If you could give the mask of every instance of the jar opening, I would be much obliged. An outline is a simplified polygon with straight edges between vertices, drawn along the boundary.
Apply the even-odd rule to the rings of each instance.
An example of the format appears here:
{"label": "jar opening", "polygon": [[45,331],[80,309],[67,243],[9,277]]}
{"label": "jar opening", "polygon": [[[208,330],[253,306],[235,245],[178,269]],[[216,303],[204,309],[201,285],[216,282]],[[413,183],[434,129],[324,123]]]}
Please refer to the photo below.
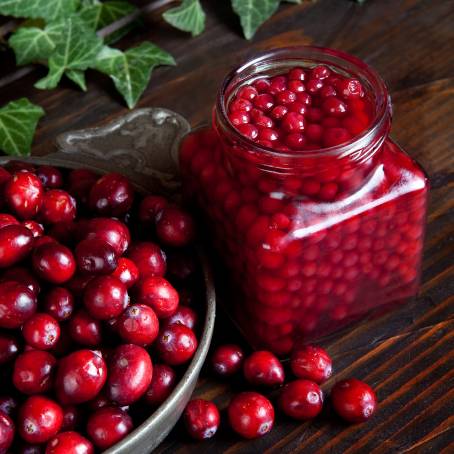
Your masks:
{"label": "jar opening", "polygon": [[[297,46],[277,49],[259,54],[252,59],[232,70],[225,78],[218,93],[215,112],[217,123],[225,134],[240,147],[253,150],[256,156],[259,152],[263,157],[290,160],[300,157],[309,158],[323,156],[334,156],[341,157],[349,155],[360,150],[377,149],[389,132],[390,127],[391,105],[386,85],[377,72],[359,59],[341,51],[312,46]],[[310,68],[317,65],[325,65],[342,75],[359,79],[365,88],[366,92],[372,96],[374,107],[374,115],[369,125],[364,131],[339,145],[308,150],[301,150],[283,151],[262,145],[242,135],[231,123],[228,117],[227,109],[231,96],[243,85],[260,77],[276,75],[294,67],[306,67]]]}

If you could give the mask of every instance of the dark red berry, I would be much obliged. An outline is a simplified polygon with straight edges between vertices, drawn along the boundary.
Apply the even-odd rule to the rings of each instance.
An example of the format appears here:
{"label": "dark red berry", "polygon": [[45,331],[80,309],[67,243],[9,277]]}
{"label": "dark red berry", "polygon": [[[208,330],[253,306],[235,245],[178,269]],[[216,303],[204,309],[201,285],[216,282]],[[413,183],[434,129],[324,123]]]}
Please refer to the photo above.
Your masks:
{"label": "dark red berry", "polygon": [[150,225],[154,224],[156,220],[156,216],[166,207],[168,203],[167,199],[161,196],[150,195],[143,198],[140,203],[138,217],[140,222]]}
{"label": "dark red berry", "polygon": [[286,415],[298,420],[308,420],[314,418],[321,412],[323,405],[323,394],[319,386],[314,382],[307,380],[296,380],[285,385],[280,394],[279,403],[281,409]]}
{"label": "dark red berry", "polygon": [[116,268],[118,263],[116,251],[113,246],[103,240],[95,239],[86,239],[77,244],[75,251],[75,257],[78,269],[81,273],[94,274],[111,274]]}
{"label": "dark red berry", "polygon": [[183,414],[183,418],[185,425],[187,431],[191,437],[197,440],[202,440],[212,438],[217,431],[220,423],[220,416],[219,411],[214,403],[203,399],[194,399],[189,402],[186,407]]}
{"label": "dark red berry", "polygon": [[46,447],[45,454],[94,454],[94,449],[92,443],[87,439],[78,433],[73,431],[66,431],[58,434],[49,441]]}
{"label": "dark red berry", "polygon": [[178,207],[168,205],[161,210],[156,217],[156,233],[159,239],[163,244],[174,247],[181,247],[187,245],[194,239],[195,233],[195,227],[193,217]]}
{"label": "dark red berry", "polygon": [[18,407],[18,400],[15,398],[11,396],[0,396],[0,412],[2,412],[11,417],[13,417],[16,415]]}
{"label": "dark red berry", "polygon": [[60,327],[58,321],[47,313],[36,313],[29,318],[23,325],[22,332],[26,343],[32,347],[41,350],[48,350],[53,348],[58,342],[60,335]]}
{"label": "dark red berry", "polygon": [[42,165],[37,168],[36,173],[43,185],[47,189],[51,189],[60,188],[63,184],[63,176],[59,169],[55,167],[46,165]]}
{"label": "dark red berry", "polygon": [[138,268],[140,276],[142,279],[148,276],[164,276],[166,269],[166,256],[159,246],[150,242],[142,242],[140,243],[136,243],[131,246],[129,250],[129,259],[131,259]]}
{"label": "dark red berry", "polygon": [[102,340],[102,326],[100,321],[92,317],[84,310],[80,308],[70,320],[68,325],[68,329],[71,339],[77,343],[89,347],[96,347],[100,345]]}
{"label": "dark red berry", "polygon": [[43,244],[35,249],[32,256],[32,263],[34,272],[43,279],[54,284],[60,284],[69,280],[74,274],[76,267],[75,259],[71,251],[67,247],[55,242],[50,242],[52,243]]}
{"label": "dark red berry", "polygon": [[32,233],[33,237],[36,238],[43,236],[44,232],[44,228],[43,225],[33,220],[27,220],[22,222],[22,225],[29,229]]}
{"label": "dark red berry", "polygon": [[39,178],[33,173],[26,171],[17,173],[5,184],[4,194],[8,205],[15,215],[22,219],[31,219],[36,215],[41,207],[43,196],[43,187]]}
{"label": "dark red berry", "polygon": [[156,341],[156,348],[162,360],[169,365],[178,365],[183,364],[190,360],[194,354],[197,348],[197,339],[193,331],[185,326],[180,324],[174,324],[169,326],[165,326],[160,332]]}
{"label": "dark red berry", "polygon": [[139,271],[136,265],[130,259],[121,257],[118,261],[117,267],[112,274],[112,275],[120,280],[128,289],[134,285],[138,281],[139,277]]}
{"label": "dark red berry", "polygon": [[12,443],[14,439],[15,431],[15,426],[13,420],[6,414],[0,411],[0,452],[7,452]]}
{"label": "dark red berry", "polygon": [[30,289],[24,285],[13,281],[8,281],[4,282],[0,282],[0,328],[6,328],[11,329],[18,328],[36,312],[37,304],[36,297]]}
{"label": "dark red berry", "polygon": [[51,189],[46,192],[43,197],[42,204],[39,214],[40,219],[47,224],[67,223],[74,220],[76,213],[76,200],[67,192],[60,189]]}
{"label": "dark red berry", "polygon": [[153,343],[157,336],[159,331],[159,322],[155,313],[151,307],[141,304],[135,304],[128,307],[120,316],[116,325],[116,328],[119,334],[125,342],[145,347]]}
{"label": "dark red berry", "polygon": [[154,407],[157,407],[166,400],[175,387],[177,378],[175,371],[171,367],[164,364],[155,364],[153,367],[153,374],[151,383],[144,396],[145,402]]}
{"label": "dark red berry", "polygon": [[310,345],[308,345],[296,350],[292,354],[290,362],[290,366],[295,376],[305,379],[313,381],[316,383],[320,384],[327,380],[332,374],[332,360],[326,351],[321,347]]}
{"label": "dark red berry", "polygon": [[285,376],[282,365],[276,356],[272,353],[268,351],[256,351],[244,360],[243,369],[246,380],[250,383],[256,385],[260,385],[271,386],[283,384]]}
{"label": "dark red berry", "polygon": [[137,292],[137,301],[142,304],[149,305],[160,319],[169,317],[176,312],[179,301],[179,296],[176,290],[165,278],[150,276],[141,280],[138,285]]}
{"label": "dark red berry", "polygon": [[29,229],[21,225],[9,225],[0,229],[0,268],[5,268],[11,266],[27,257],[31,251],[33,246],[33,234]]}
{"label": "dark red berry", "polygon": [[0,332],[0,366],[14,359],[19,352],[19,344],[17,340],[13,335],[7,334],[3,332]]}
{"label": "dark red berry", "polygon": [[193,330],[197,323],[197,316],[196,312],[189,307],[185,306],[181,306],[169,317],[164,319],[163,322],[166,325],[176,324],[176,323],[184,325]]}
{"label": "dark red berry", "polygon": [[43,309],[49,314],[57,320],[62,321],[66,320],[70,318],[73,312],[74,308],[74,297],[72,293],[67,289],[63,287],[53,287],[44,297]]}
{"label": "dark red berry", "polygon": [[233,375],[238,372],[241,368],[243,364],[243,360],[244,356],[242,349],[238,346],[233,344],[225,344],[227,345],[222,345],[216,348],[212,355],[211,360],[212,367],[216,374],[222,377],[228,377]]}
{"label": "dark red berry", "polygon": [[64,431],[70,431],[75,429],[79,426],[82,421],[82,410],[81,406],[70,405],[63,407],[63,422],[61,430]]}

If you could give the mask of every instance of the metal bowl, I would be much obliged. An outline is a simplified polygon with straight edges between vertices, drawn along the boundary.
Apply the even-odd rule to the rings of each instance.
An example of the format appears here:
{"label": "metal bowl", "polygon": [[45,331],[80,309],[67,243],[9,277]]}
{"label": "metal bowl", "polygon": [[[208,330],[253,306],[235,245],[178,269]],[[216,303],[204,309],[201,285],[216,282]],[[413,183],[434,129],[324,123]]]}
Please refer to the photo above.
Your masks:
{"label": "metal bowl", "polygon": [[[136,110],[102,127],[69,132],[61,135],[57,139],[58,152],[41,157],[20,158],[24,161],[37,164],[46,164],[67,168],[88,168],[101,174],[113,171],[121,173],[129,178],[139,193],[163,194],[175,200],[179,198],[180,184],[178,176],[177,152],[180,139],[191,129],[185,118],[169,110],[160,108],[151,108]],[[139,426],[120,442],[108,449],[104,453],[113,454],[129,453],[140,454],[149,453],[161,443],[175,425],[189,400],[196,385],[199,374],[208,352],[214,328],[216,299],[213,279],[210,267],[202,246],[197,244],[197,251],[203,271],[206,300],[206,308],[204,324],[197,351],[177,386],[163,404],[157,409]],[[0,157],[0,165],[16,158]]]}

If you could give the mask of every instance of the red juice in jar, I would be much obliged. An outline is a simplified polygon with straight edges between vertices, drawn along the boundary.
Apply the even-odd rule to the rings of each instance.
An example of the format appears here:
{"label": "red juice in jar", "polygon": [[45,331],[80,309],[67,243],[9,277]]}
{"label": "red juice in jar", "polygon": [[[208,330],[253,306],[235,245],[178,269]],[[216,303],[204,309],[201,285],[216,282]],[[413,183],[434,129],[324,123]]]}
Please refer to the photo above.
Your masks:
{"label": "red juice in jar", "polygon": [[312,340],[336,330],[350,322],[406,301],[417,293],[420,274],[428,188],[428,181],[422,169],[389,136],[391,121],[391,104],[385,84],[376,72],[360,60],[342,52],[316,47],[281,48],[261,55],[231,72],[222,84],[213,113],[213,127],[191,133],[183,142],[180,151],[180,164],[186,187],[206,216],[217,248],[242,296],[228,308],[255,348],[269,349],[280,355],[289,354],[297,342]]}

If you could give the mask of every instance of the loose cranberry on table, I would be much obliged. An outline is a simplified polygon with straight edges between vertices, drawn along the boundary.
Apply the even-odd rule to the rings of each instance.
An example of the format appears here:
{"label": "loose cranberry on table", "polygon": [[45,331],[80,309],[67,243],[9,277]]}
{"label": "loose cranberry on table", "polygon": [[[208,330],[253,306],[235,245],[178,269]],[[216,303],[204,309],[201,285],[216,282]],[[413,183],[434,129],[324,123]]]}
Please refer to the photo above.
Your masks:
{"label": "loose cranberry on table", "polygon": [[27,228],[25,226],[12,224],[4,227],[0,229],[0,268],[4,268],[9,267],[21,261],[27,257],[33,248],[33,233]]}
{"label": "loose cranberry on table", "polygon": [[92,443],[87,439],[78,433],[73,431],[66,431],[58,434],[49,441],[46,446],[45,454],[94,454],[94,449]]}
{"label": "loose cranberry on table", "polygon": [[134,285],[138,281],[139,277],[139,271],[137,267],[132,260],[123,257],[118,260],[117,268],[113,271],[112,275],[120,280],[128,289]]}
{"label": "loose cranberry on table", "polygon": [[257,385],[273,386],[283,384],[285,377],[284,370],[278,358],[272,353],[268,351],[256,351],[244,360],[243,367],[244,375],[247,381],[252,384]]}
{"label": "loose cranberry on table", "polygon": [[86,402],[92,399],[100,392],[106,381],[107,377],[107,367],[103,359],[99,353],[91,350],[78,350],[64,357],[59,360],[55,382],[55,387],[58,399],[63,405],[72,404],[77,404]]}
{"label": "loose cranberry on table", "polygon": [[225,344],[227,345],[222,345],[216,348],[211,357],[211,365],[216,374],[222,377],[229,377],[235,374],[242,368],[244,356],[242,349],[238,346],[233,344]]}
{"label": "loose cranberry on table", "polygon": [[18,328],[36,312],[37,304],[36,295],[26,286],[20,283],[12,281],[7,281],[5,282],[0,282],[0,328],[14,329]]}
{"label": "loose cranberry on table", "polygon": [[7,334],[3,332],[0,332],[0,366],[10,361],[16,357],[19,352],[20,346],[18,340],[15,336],[11,334]]}
{"label": "loose cranberry on table", "polygon": [[95,239],[86,239],[78,243],[75,249],[75,257],[79,272],[90,274],[111,274],[117,267],[118,261],[116,251],[113,246],[103,240]]}
{"label": "loose cranberry on table", "polygon": [[100,320],[107,320],[119,316],[129,304],[129,297],[126,286],[118,279],[112,276],[100,276],[91,280],[85,287],[83,299],[85,307],[91,316]]}
{"label": "loose cranberry on table", "polygon": [[192,358],[197,348],[198,342],[196,337],[193,331],[185,326],[180,324],[173,324],[162,328],[156,341],[156,350],[163,361],[168,364],[174,366],[184,364]]}
{"label": "loose cranberry on table", "polygon": [[23,440],[29,443],[44,443],[50,439],[59,432],[63,422],[63,410],[56,402],[44,396],[36,395],[28,398],[20,408],[17,420],[17,430]]}
{"label": "loose cranberry on table", "polygon": [[41,207],[39,213],[39,218],[43,223],[48,224],[66,223],[74,220],[76,216],[76,211],[77,211],[75,199],[66,191],[59,189],[51,189],[44,193]]}
{"label": "loose cranberry on table", "polygon": [[228,407],[228,417],[230,425],[235,432],[246,439],[251,439],[260,437],[271,431],[274,423],[274,409],[270,401],[264,396],[255,392],[242,392],[235,396],[231,401]]}
{"label": "loose cranberry on table", "polygon": [[50,390],[53,384],[53,380],[57,361],[55,357],[49,352],[37,350],[25,351],[17,357],[14,364],[14,369],[12,377],[13,384],[21,393],[29,395],[34,394],[44,393]]}
{"label": "loose cranberry on table", "polygon": [[61,321],[69,319],[73,313],[74,307],[74,296],[69,290],[64,287],[52,287],[44,297],[43,308],[49,315],[53,316],[56,320]]}
{"label": "loose cranberry on table", "polygon": [[20,218],[23,219],[30,219],[36,216],[42,204],[44,191],[41,181],[35,174],[27,171],[17,173],[5,184],[4,195],[7,203],[12,212]]}
{"label": "loose cranberry on table", "polygon": [[105,175],[98,179],[91,189],[88,201],[90,209],[102,215],[115,216],[119,217],[127,213],[131,207],[134,199],[134,191],[132,185],[126,177],[116,173],[111,173]]}
{"label": "loose cranberry on table", "polygon": [[220,422],[220,415],[218,409],[214,403],[203,399],[192,399],[187,405],[184,411],[183,416],[184,423],[187,431],[191,437],[197,440],[201,440],[208,439],[214,436],[218,429]]}
{"label": "loose cranberry on table", "polygon": [[89,347],[96,347],[100,345],[102,341],[102,326],[101,321],[90,316],[84,309],[81,309],[73,315],[69,321],[68,328],[69,334],[72,340],[79,344]]}
{"label": "loose cranberry on table", "polygon": [[120,316],[116,325],[117,332],[125,342],[134,344],[145,347],[153,343],[157,336],[159,331],[159,322],[155,313],[151,307],[141,304],[135,304],[128,307]]}
{"label": "loose cranberry on table", "polygon": [[142,279],[149,276],[164,276],[166,269],[166,258],[165,254],[157,244],[150,242],[141,242],[131,245],[128,255],[129,259],[133,261],[138,268],[140,277]]}
{"label": "loose cranberry on table", "polygon": [[13,441],[15,433],[15,426],[13,421],[8,415],[1,411],[0,412],[0,452],[7,452]]}
{"label": "loose cranberry on table", "polygon": [[299,379],[291,382],[285,385],[282,390],[279,399],[279,404],[281,409],[286,415],[298,420],[308,420],[314,418],[321,412],[323,405],[323,392],[317,384],[311,381]]}
{"label": "loose cranberry on table", "polygon": [[144,395],[144,399],[146,403],[154,407],[158,406],[166,400],[173,390],[176,384],[177,377],[175,371],[170,366],[163,364],[155,364],[153,367],[153,374],[151,384]]}
{"label": "loose cranberry on table", "polygon": [[34,272],[41,278],[44,280],[54,284],[61,284],[69,280],[74,275],[76,268],[76,263],[73,255],[70,249],[63,245],[55,242],[49,242],[51,243],[44,244],[34,249],[32,256],[32,264]]}
{"label": "loose cranberry on table", "polygon": [[334,385],[331,391],[331,401],[334,409],[339,416],[345,420],[352,423],[358,423],[366,421],[372,416],[376,409],[377,403],[377,399],[375,393],[371,387],[362,381],[353,378],[351,379],[341,380]]}
{"label": "loose cranberry on table", "polygon": [[110,400],[120,405],[128,405],[138,400],[147,390],[152,380],[153,368],[150,356],[146,350],[139,346],[131,344],[117,346],[108,362],[108,367],[109,373],[106,385],[107,395]]}
{"label": "loose cranberry on table", "polygon": [[311,380],[316,383],[320,384],[327,380],[332,374],[332,361],[328,353],[321,347],[312,345],[308,345],[294,351],[291,356],[290,362],[290,366],[294,375],[300,378]]}
{"label": "loose cranberry on table", "polygon": [[150,306],[155,312],[160,319],[169,317],[176,312],[179,302],[179,295],[175,288],[163,277],[151,276],[141,279],[137,286],[137,302]]}
{"label": "loose cranberry on table", "polygon": [[191,215],[179,208],[174,206],[168,205],[159,212],[156,217],[156,233],[160,241],[167,246],[180,247],[187,245],[195,238],[195,228],[194,221]]}
{"label": "loose cranberry on table", "polygon": [[195,311],[189,307],[185,306],[179,306],[177,309],[170,317],[163,319],[163,324],[167,325],[176,324],[181,324],[193,330],[197,323],[197,315]]}
{"label": "loose cranberry on table", "polygon": [[58,342],[60,335],[60,327],[58,321],[53,317],[45,313],[36,313],[29,318],[24,324],[22,328],[22,333],[27,344],[34,348],[41,350],[48,350],[53,348]]}
{"label": "loose cranberry on table", "polygon": [[117,443],[127,435],[133,429],[133,422],[129,415],[124,411],[117,407],[105,407],[98,410],[89,417],[87,425],[87,432],[89,437],[97,448],[104,450]]}

